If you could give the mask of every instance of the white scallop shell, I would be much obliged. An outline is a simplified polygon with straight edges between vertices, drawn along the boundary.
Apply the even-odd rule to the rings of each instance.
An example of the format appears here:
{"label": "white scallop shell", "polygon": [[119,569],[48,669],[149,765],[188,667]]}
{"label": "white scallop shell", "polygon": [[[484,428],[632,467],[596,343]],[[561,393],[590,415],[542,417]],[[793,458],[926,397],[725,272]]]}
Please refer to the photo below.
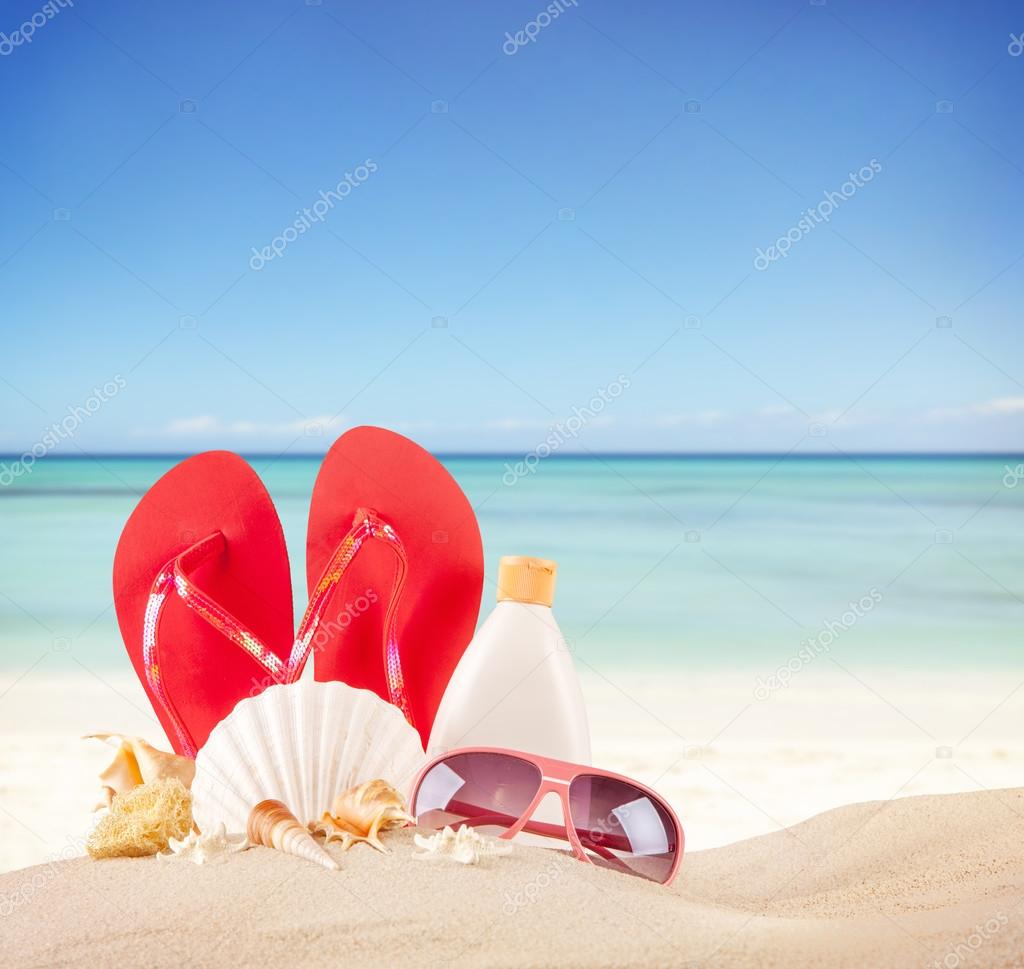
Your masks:
{"label": "white scallop shell", "polygon": [[217,725],[196,757],[196,774],[192,786],[194,820],[201,830],[208,831],[222,823],[229,831],[245,830],[251,808],[268,797],[281,800],[303,824],[320,819],[338,793],[363,782],[381,777],[405,795],[426,759],[417,731],[409,725],[398,708],[370,692],[338,682],[321,683],[310,679],[287,685],[272,686],[258,696],[240,701],[229,716]]}

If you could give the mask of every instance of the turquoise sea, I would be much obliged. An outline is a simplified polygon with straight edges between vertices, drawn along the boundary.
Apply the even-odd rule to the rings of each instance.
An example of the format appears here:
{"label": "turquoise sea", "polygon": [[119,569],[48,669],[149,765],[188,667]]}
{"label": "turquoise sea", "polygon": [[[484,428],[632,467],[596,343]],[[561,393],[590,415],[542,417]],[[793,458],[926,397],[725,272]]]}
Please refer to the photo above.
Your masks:
{"label": "turquoise sea", "polygon": [[[517,553],[554,558],[560,566],[556,614],[580,664],[595,668],[776,668],[825,628],[839,629],[830,654],[857,662],[913,668],[993,668],[1019,664],[1024,613],[1024,561],[1019,544],[1024,515],[1024,479],[1015,476],[1020,457],[692,457],[550,457],[513,483],[509,469],[519,458],[455,456],[443,459],[477,508],[489,567],[484,609],[489,609],[498,555]],[[29,474],[0,489],[0,528],[6,552],[0,560],[0,665],[11,671],[128,668],[113,613],[109,578],[113,553],[122,525],[145,488],[178,459],[173,457],[46,458]],[[306,513],[319,459],[251,457],[279,507],[293,561],[297,613],[304,607],[303,553]],[[874,596],[872,607],[849,622],[851,602]]]}

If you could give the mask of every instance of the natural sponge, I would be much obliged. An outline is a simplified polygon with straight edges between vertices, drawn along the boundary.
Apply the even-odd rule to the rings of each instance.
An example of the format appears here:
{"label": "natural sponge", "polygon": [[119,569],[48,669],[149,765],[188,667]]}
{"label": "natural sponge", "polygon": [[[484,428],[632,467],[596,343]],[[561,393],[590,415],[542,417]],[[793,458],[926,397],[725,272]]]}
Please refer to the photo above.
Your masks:
{"label": "natural sponge", "polygon": [[86,849],[93,858],[150,856],[167,849],[169,838],[184,839],[192,828],[192,795],[177,778],[166,778],[143,784],[113,798],[108,814],[101,818],[87,839]]}

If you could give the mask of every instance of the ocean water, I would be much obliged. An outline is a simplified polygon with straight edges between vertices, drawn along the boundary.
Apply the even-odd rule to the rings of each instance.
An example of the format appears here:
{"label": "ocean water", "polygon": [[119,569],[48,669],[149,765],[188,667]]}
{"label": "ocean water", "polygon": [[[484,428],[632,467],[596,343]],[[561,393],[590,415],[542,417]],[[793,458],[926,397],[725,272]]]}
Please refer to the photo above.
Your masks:
{"label": "ocean water", "polygon": [[[1024,696],[1020,630],[1024,612],[1024,569],[1019,549],[1024,491],[1006,471],[1018,458],[551,458],[514,482],[502,457],[445,459],[478,510],[488,564],[484,609],[489,610],[498,555],[532,553],[560,562],[556,609],[580,673],[590,719],[595,763],[647,782],[669,799],[684,823],[689,851],[765,833],[846,803],[919,794],[1018,787],[1022,781]],[[108,749],[82,735],[111,729],[166,743],[121,645],[111,601],[110,568],[120,529],[139,497],[175,459],[101,458],[97,461],[48,458],[0,494],[0,732],[0,871],[80,853]],[[304,523],[317,460],[252,458],[278,506],[291,552],[297,612],[302,609]]]}
{"label": "ocean water", "polygon": [[[921,669],[1012,667],[1021,661],[1020,630],[1024,612],[1024,564],[1017,541],[1024,518],[1024,482],[1007,473],[1019,460],[1002,457],[551,457],[518,479],[509,471],[516,459],[456,456],[444,460],[477,509],[487,560],[484,615],[492,602],[497,559],[501,554],[531,554],[556,559],[560,564],[556,613],[579,665],[593,670],[742,667],[768,675],[826,633],[830,655],[844,662]],[[7,670],[128,669],[112,608],[110,576],[113,553],[121,527],[140,496],[177,459],[108,457],[72,459],[50,457],[0,491],[0,529],[6,549],[0,561],[0,666]],[[296,613],[304,606],[303,548],[308,500],[319,462],[316,458],[251,458],[278,506],[292,558]]]}

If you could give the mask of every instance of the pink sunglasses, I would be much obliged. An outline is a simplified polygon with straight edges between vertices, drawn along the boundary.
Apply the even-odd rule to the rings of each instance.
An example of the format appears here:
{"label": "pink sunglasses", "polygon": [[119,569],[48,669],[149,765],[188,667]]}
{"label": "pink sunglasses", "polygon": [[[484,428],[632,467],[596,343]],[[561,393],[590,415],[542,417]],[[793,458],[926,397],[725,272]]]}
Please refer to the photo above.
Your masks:
{"label": "pink sunglasses", "polygon": [[[422,770],[415,783],[410,801],[411,811],[419,824],[433,829],[464,824],[509,840],[521,831],[568,842],[578,860],[638,875],[666,885],[674,879],[683,858],[684,832],[672,808],[650,788],[618,774],[504,748],[460,748],[437,757]],[[548,793],[555,792],[563,805],[562,825],[530,820],[541,802]]]}

